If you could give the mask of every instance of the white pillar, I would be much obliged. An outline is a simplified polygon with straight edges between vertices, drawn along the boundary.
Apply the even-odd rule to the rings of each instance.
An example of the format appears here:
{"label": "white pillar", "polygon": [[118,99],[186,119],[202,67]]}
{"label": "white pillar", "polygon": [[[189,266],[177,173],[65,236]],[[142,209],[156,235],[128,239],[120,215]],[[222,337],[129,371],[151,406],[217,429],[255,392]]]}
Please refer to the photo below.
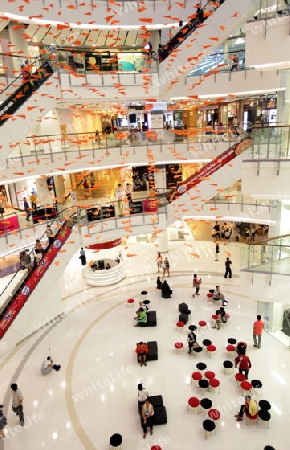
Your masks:
{"label": "white pillar", "polygon": [[[10,41],[10,43],[14,46],[9,50],[16,54],[20,51],[24,52],[20,54],[22,59],[24,60],[29,56],[28,45],[27,41],[23,38],[22,33],[23,35],[23,29],[14,29],[15,24],[16,23],[12,22],[8,25],[8,29]],[[20,71],[21,66],[20,62],[20,58],[13,58],[14,68],[15,70],[19,70]]]}
{"label": "white pillar", "polygon": [[36,182],[36,188],[37,192],[38,200],[41,206],[52,206],[54,197],[54,193],[53,190],[49,190],[48,187],[46,179],[37,179]]}
{"label": "white pillar", "polygon": [[57,201],[58,204],[63,204],[65,199],[65,181],[63,175],[57,175],[55,176],[54,177],[54,183]]}
{"label": "white pillar", "polygon": [[167,253],[168,251],[168,240],[167,229],[166,229],[159,233],[158,234],[158,251],[161,253]]}

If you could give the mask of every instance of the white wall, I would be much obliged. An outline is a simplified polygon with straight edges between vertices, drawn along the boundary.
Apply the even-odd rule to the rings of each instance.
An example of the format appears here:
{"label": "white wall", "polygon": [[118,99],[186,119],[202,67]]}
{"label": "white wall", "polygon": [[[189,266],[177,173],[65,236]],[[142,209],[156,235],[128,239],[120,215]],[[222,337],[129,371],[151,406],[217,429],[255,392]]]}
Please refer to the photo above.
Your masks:
{"label": "white wall", "polygon": [[242,193],[248,195],[259,195],[265,197],[263,198],[276,196],[281,200],[290,198],[289,179],[290,161],[282,161],[279,167],[279,160],[273,161],[269,160],[260,162],[258,161],[244,161],[242,171]]}
{"label": "white wall", "polygon": [[290,16],[283,16],[266,21],[262,20],[258,21],[253,21],[244,25],[244,29],[246,34],[246,65],[250,66],[255,65],[261,65],[278,64],[283,63],[283,67],[290,67],[289,53],[290,43],[289,26],[290,28]]}

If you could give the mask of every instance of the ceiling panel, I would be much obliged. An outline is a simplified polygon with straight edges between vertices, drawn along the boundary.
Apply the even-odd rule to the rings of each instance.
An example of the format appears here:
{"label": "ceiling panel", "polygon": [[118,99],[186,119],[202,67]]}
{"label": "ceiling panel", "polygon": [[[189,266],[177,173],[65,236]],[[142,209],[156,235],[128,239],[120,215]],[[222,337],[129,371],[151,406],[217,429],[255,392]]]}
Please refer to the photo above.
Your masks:
{"label": "ceiling panel", "polygon": [[117,41],[117,45],[120,46],[121,46],[125,45],[126,37],[127,39],[127,34],[128,32],[124,30],[120,30],[118,35],[118,39],[119,38],[121,39]]}
{"label": "ceiling panel", "polygon": [[49,30],[50,29],[48,29],[44,27],[38,27],[34,35],[33,40],[34,43],[38,43],[42,42],[43,37],[46,35]]}
{"label": "ceiling panel", "polygon": [[100,34],[99,34],[97,43],[95,44],[98,46],[104,46],[107,38],[108,31],[106,30],[101,30]]}
{"label": "ceiling panel", "polygon": [[138,32],[134,30],[128,32],[127,37],[125,44],[126,45],[132,46],[136,44],[135,43]]}
{"label": "ceiling panel", "polygon": [[96,45],[97,41],[98,41],[98,37],[100,34],[100,30],[92,30],[90,33],[89,37],[86,40],[85,44],[89,46]]}

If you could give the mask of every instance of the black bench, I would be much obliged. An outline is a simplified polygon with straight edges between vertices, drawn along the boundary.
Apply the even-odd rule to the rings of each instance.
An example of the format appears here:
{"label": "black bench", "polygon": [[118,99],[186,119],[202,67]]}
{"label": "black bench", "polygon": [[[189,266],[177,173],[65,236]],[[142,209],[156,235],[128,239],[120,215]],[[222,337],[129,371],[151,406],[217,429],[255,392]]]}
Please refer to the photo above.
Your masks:
{"label": "black bench", "polygon": [[147,345],[149,352],[148,350],[147,361],[159,360],[158,359],[158,346],[157,341],[149,341],[148,343],[147,341]]}
{"label": "black bench", "polygon": [[[154,425],[160,425],[167,424],[167,412],[165,407],[163,404],[163,399],[162,395],[158,395],[154,396],[150,396],[149,399],[154,409]],[[141,413],[140,408],[139,411]]]}
{"label": "black bench", "polygon": [[145,323],[139,323],[139,326],[142,327],[153,327],[157,326],[157,320],[156,311],[148,311],[147,314],[147,322]]}

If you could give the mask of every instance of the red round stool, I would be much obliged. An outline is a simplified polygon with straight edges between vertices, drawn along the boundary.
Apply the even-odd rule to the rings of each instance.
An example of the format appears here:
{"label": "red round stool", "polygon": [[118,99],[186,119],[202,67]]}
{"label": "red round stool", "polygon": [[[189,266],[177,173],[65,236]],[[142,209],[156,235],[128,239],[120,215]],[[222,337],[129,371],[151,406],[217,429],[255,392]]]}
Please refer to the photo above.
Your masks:
{"label": "red round stool", "polygon": [[245,380],[240,383],[240,388],[242,389],[243,393],[247,394],[251,393],[252,389],[252,385],[249,381]]}
{"label": "red round stool", "polygon": [[191,376],[191,380],[192,382],[195,381],[197,382],[201,380],[202,378],[202,374],[199,372],[193,372]]}
{"label": "red round stool", "polygon": [[202,329],[206,329],[208,326],[207,322],[203,320],[202,320],[198,322],[198,324],[201,330]]}
{"label": "red round stool", "polygon": [[179,321],[179,322],[176,323],[176,329],[178,330],[183,329],[185,325],[184,322]]}
{"label": "red round stool", "polygon": [[212,388],[213,391],[217,390],[220,394],[220,381],[215,378],[213,378],[209,380],[209,384],[210,388]]}
{"label": "red round stool", "polygon": [[226,314],[225,317],[228,321],[230,319],[230,315],[228,314]]}
{"label": "red round stool", "polygon": [[235,346],[234,346],[230,344],[226,346],[227,354],[228,358],[231,354],[232,356],[236,351],[236,350]]}
{"label": "red round stool", "polygon": [[219,410],[213,408],[208,411],[208,416],[211,420],[216,421],[220,419],[220,414]]}
{"label": "red round stool", "polygon": [[181,342],[176,342],[174,345],[176,353],[178,353],[182,351],[183,349],[183,343]]}
{"label": "red round stool", "polygon": [[210,380],[214,378],[215,378],[215,373],[212,371],[206,371],[204,374],[207,379]]}
{"label": "red round stool", "polygon": [[208,293],[207,296],[209,302],[213,297],[213,294],[212,293]]}
{"label": "red round stool", "polygon": [[235,377],[236,381],[240,384],[241,382],[246,381],[246,378],[244,374],[240,373],[236,373]]}
{"label": "red round stool", "polygon": [[127,300],[127,306],[132,307],[134,307],[134,299],[131,298]]}
{"label": "red round stool", "polygon": [[200,400],[196,397],[192,397],[188,399],[187,410],[194,411],[195,411],[199,412],[200,408]]}
{"label": "red round stool", "polygon": [[216,320],[220,317],[218,315],[214,314],[213,316],[212,314],[212,319],[215,320]]}
{"label": "red round stool", "polygon": [[212,355],[214,355],[216,351],[216,346],[212,345],[208,345],[210,346],[207,346],[207,351],[209,356],[212,357]]}
{"label": "red round stool", "polygon": [[153,445],[151,448],[151,450],[162,450],[162,448],[158,445]]}

